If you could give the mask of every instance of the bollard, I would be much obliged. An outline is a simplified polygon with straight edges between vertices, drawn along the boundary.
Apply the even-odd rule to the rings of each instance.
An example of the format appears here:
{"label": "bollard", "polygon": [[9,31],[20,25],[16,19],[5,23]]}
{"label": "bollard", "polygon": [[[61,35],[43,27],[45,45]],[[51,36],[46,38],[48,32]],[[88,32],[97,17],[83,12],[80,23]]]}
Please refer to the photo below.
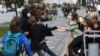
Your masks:
{"label": "bollard", "polygon": [[88,43],[88,47],[89,51],[88,49],[89,53],[88,51],[88,56],[99,56],[99,44],[97,43],[90,43],[89,45]]}

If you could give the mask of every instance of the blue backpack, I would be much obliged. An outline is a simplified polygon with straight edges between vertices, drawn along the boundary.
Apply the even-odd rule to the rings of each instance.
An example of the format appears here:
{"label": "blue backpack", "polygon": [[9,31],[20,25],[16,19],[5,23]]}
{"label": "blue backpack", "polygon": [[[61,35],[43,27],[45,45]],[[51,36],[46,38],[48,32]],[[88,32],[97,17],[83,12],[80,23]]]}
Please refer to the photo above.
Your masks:
{"label": "blue backpack", "polygon": [[22,33],[11,34],[13,33],[9,32],[8,31],[6,39],[4,40],[2,53],[3,56],[16,56],[17,53],[19,49],[19,37],[21,34]]}

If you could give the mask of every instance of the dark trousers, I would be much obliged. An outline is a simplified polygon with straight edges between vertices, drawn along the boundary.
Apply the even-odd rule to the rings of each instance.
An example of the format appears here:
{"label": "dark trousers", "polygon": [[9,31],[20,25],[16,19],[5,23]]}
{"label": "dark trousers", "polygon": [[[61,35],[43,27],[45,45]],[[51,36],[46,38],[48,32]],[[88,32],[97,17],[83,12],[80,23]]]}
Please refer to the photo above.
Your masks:
{"label": "dark trousers", "polygon": [[[44,43],[40,45],[40,50],[42,50],[47,53],[51,56],[58,56],[50,50],[45,42]],[[36,51],[38,54],[38,55],[41,56],[46,56],[44,55],[43,54],[42,52],[38,51]],[[32,52],[34,53],[35,51]],[[40,54],[41,54],[43,55],[41,55],[39,55]]]}
{"label": "dark trousers", "polygon": [[68,45],[69,56],[75,56],[75,54],[77,54],[79,49],[80,49],[83,43],[83,35],[82,35],[80,36],[79,36],[73,40],[69,46]]}
{"label": "dark trousers", "polygon": [[48,47],[46,43],[43,43],[41,46],[41,50],[45,51],[46,52],[51,56],[58,56],[56,54],[51,51]]}

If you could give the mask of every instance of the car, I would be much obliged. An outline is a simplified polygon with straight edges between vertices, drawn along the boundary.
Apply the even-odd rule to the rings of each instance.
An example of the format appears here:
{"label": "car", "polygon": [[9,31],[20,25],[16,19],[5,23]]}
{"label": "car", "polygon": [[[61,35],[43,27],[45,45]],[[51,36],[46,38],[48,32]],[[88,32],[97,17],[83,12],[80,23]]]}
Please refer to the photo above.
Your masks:
{"label": "car", "polygon": [[1,5],[0,6],[0,12],[3,13],[7,13],[7,10],[5,6]]}

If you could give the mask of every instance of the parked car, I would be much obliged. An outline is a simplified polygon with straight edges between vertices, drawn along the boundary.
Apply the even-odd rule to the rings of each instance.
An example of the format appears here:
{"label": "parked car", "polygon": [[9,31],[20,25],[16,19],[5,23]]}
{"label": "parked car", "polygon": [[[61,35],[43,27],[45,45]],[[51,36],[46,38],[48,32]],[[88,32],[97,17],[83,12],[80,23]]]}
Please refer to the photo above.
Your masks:
{"label": "parked car", "polygon": [[3,13],[7,13],[7,10],[5,6],[1,5],[0,6],[0,12]]}

